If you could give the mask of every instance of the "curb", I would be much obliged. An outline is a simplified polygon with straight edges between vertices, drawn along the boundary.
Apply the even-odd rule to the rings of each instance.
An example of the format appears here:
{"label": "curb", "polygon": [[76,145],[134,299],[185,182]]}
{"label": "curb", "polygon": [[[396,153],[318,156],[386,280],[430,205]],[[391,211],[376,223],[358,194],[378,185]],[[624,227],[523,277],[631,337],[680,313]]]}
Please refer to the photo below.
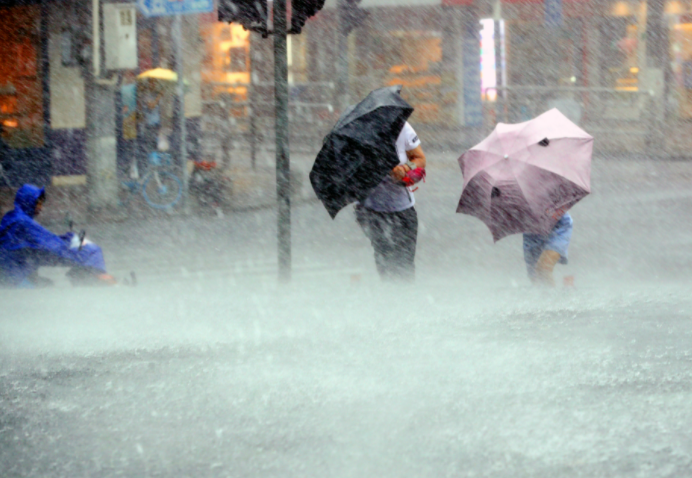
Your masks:
{"label": "curb", "polygon": [[[79,225],[123,222],[133,219],[172,218],[186,216],[182,207],[161,211],[152,209],[140,198],[134,198],[126,207],[91,210],[88,205],[87,185],[75,185],[55,186],[51,185],[46,187],[46,206],[40,217],[40,223],[58,228],[67,227],[71,221]],[[277,202],[276,187],[276,170],[265,166],[254,168],[242,166],[236,166],[228,169],[224,174],[232,180],[233,188],[227,204],[221,208],[222,213],[230,213],[276,207]],[[298,204],[311,200],[310,192],[305,189],[307,174],[300,168],[292,168],[292,180],[291,203]],[[0,188],[0,216],[13,209],[14,197],[16,190],[7,188]],[[215,209],[200,207],[191,196],[189,211],[191,215],[209,215],[216,214]]]}

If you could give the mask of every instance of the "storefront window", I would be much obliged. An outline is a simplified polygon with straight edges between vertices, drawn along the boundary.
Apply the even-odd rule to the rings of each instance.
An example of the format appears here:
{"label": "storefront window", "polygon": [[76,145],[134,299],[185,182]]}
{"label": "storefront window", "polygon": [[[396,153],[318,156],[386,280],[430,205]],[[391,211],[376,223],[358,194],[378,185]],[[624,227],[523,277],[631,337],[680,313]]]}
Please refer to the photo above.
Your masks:
{"label": "storefront window", "polygon": [[206,88],[214,96],[219,94],[230,95],[235,101],[247,101],[247,86],[250,81],[250,32],[244,30],[240,24],[228,24],[220,22],[213,22],[201,28],[202,36],[206,42],[202,73],[203,80],[211,88]]}
{"label": "storefront window", "polygon": [[674,79],[672,87],[673,91],[673,96],[677,101],[677,113],[680,118],[687,119],[692,118],[692,14],[681,15],[674,19],[674,24],[671,31],[671,50],[673,77]]}
{"label": "storefront window", "polygon": [[306,83],[308,80],[308,62],[307,47],[305,39],[306,35],[290,35],[287,39],[288,69],[288,79],[289,83]]}
{"label": "storefront window", "polygon": [[[481,37],[480,47],[481,67],[480,65],[481,77],[481,88],[483,100],[488,101],[495,101],[497,97],[497,82],[498,76],[496,55],[497,45],[495,35],[495,20],[491,19],[481,19],[481,24],[480,39]],[[500,46],[499,51],[503,54],[501,64],[503,69],[501,78],[506,78],[506,73],[504,70],[505,63],[504,52],[504,21],[500,19],[499,37]]]}
{"label": "storefront window", "polygon": [[441,33],[436,31],[406,31],[397,30],[374,36],[376,44],[382,48],[373,50],[374,57],[372,63],[373,69],[382,73],[385,84],[392,85],[399,84],[404,85],[404,94],[406,98],[414,107],[416,111],[416,121],[420,123],[435,123],[440,121],[441,88],[440,64],[442,57],[442,42]]}
{"label": "storefront window", "polygon": [[[607,17],[601,25],[602,50],[601,63],[601,77],[604,85],[622,91],[638,91],[639,57],[639,48],[637,18],[631,15],[614,17]],[[625,13],[629,13],[629,11],[616,10]]]}
{"label": "storefront window", "polygon": [[0,8],[0,46],[0,119],[2,130],[2,138],[5,144],[11,148],[35,148],[44,146],[43,95],[39,40],[40,15],[38,7],[15,7],[11,8]]}

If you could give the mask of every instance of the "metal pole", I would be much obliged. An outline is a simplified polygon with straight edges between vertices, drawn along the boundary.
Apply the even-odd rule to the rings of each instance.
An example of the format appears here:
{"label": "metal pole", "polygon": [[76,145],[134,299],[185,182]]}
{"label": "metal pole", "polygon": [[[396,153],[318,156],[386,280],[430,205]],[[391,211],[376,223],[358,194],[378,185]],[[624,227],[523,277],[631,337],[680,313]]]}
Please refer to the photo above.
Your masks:
{"label": "metal pole", "polygon": [[275,0],[273,4],[274,34],[274,46],[275,106],[276,165],[278,212],[278,252],[279,280],[283,282],[290,282],[291,276],[290,179],[290,165],[288,141],[288,74],[287,69],[287,37],[286,0]]}
{"label": "metal pole", "polygon": [[337,7],[338,28],[337,29],[337,82],[338,108],[342,111],[349,106],[349,97],[348,78],[349,74],[348,47],[348,34],[346,31],[346,21],[348,5],[344,0],[338,0]]}
{"label": "metal pole", "polygon": [[256,74],[255,70],[258,66],[259,62],[255,62],[256,57],[258,54],[255,42],[258,38],[258,34],[250,34],[250,43],[249,47],[250,51],[250,60],[251,64],[250,71],[250,81],[248,87],[248,109],[250,136],[251,164],[252,169],[256,170],[257,129],[256,124],[257,107],[256,103],[255,78]]}
{"label": "metal pole", "polygon": [[182,169],[183,189],[183,201],[184,211],[188,212],[189,208],[188,193],[188,185],[189,181],[187,165],[186,131],[185,108],[184,94],[183,71],[182,32],[182,15],[176,13],[173,26],[173,33],[175,45],[175,58],[177,78],[178,112],[179,129],[180,133],[179,146],[179,150],[180,164]]}
{"label": "metal pole", "polygon": [[664,9],[664,0],[648,0],[646,14],[646,67],[650,67],[664,69],[669,56],[668,51],[667,25],[665,24]]}
{"label": "metal pole", "polygon": [[640,89],[652,91],[652,93],[646,105],[645,110],[649,117],[649,124],[647,142],[648,154],[655,156],[665,155],[665,140],[664,136],[665,120],[665,97],[666,89],[665,85],[666,71],[669,56],[668,49],[669,45],[664,13],[665,0],[648,0],[646,7],[646,63],[644,68],[639,70],[645,75],[640,74]]}
{"label": "metal pole", "polygon": [[[504,79],[503,62],[502,33],[501,25],[502,17],[501,2],[500,0],[496,0],[493,10],[493,20],[494,30],[493,34],[494,42],[495,66],[496,76],[496,86],[504,86],[505,78]],[[501,99],[500,94],[503,101],[505,94],[503,89],[498,95],[497,99],[498,103]]]}
{"label": "metal pole", "polygon": [[87,137],[87,179],[89,208],[91,212],[116,211],[118,204],[117,157],[117,145],[115,119],[115,88],[117,84],[117,75],[109,80],[101,78],[101,25],[100,0],[92,0],[92,7],[93,63],[91,69],[85,72],[85,90],[87,125],[86,131]]}
{"label": "metal pole", "polygon": [[[250,138],[251,160],[251,167],[254,171],[256,168],[256,160],[257,138],[256,117],[255,119],[256,111],[256,107],[250,105],[248,109],[249,116]],[[251,90],[250,94],[254,96],[254,92],[252,92],[252,84],[249,90]]]}

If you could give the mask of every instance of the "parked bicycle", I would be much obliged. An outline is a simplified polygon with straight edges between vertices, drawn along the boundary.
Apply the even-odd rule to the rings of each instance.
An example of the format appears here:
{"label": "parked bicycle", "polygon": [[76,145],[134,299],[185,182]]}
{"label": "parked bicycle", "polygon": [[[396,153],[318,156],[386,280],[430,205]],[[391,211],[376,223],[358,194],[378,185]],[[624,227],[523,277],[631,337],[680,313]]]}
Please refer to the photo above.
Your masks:
{"label": "parked bicycle", "polygon": [[217,210],[227,205],[232,194],[233,184],[230,177],[225,176],[216,162],[206,161],[194,161],[194,165],[190,178],[189,190],[191,196],[195,198],[199,206],[210,208]]}
{"label": "parked bicycle", "polygon": [[172,160],[169,153],[155,152],[151,152],[148,157],[149,165],[147,173],[138,180],[124,181],[121,183],[124,197],[121,197],[121,203],[126,206],[134,194],[140,193],[148,205],[155,209],[169,209],[174,207],[180,200],[182,196],[183,184],[181,179],[172,172],[170,170],[172,166]]}

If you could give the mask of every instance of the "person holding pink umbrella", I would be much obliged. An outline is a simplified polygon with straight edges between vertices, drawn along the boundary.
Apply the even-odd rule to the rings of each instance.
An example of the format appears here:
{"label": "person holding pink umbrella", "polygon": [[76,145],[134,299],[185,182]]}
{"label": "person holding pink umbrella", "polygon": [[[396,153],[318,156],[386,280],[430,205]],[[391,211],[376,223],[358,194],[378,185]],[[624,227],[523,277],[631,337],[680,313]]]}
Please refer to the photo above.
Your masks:
{"label": "person holding pink umbrella", "polygon": [[549,235],[536,234],[523,234],[523,241],[524,259],[526,263],[528,275],[532,284],[554,286],[553,269],[557,263],[566,264],[569,244],[572,237],[573,221],[569,213],[565,213],[558,221]]}
{"label": "person holding pink umbrella", "polygon": [[566,263],[568,247],[571,239],[573,222],[567,211],[590,192],[590,178],[593,137],[578,127],[556,109],[552,109],[529,121],[517,124],[498,123],[492,133],[480,143],[464,153],[459,159],[464,185],[456,212],[472,215],[482,220],[489,227],[495,242],[514,233],[524,233],[524,254],[529,277],[533,283],[553,285],[552,272],[557,262]]}

